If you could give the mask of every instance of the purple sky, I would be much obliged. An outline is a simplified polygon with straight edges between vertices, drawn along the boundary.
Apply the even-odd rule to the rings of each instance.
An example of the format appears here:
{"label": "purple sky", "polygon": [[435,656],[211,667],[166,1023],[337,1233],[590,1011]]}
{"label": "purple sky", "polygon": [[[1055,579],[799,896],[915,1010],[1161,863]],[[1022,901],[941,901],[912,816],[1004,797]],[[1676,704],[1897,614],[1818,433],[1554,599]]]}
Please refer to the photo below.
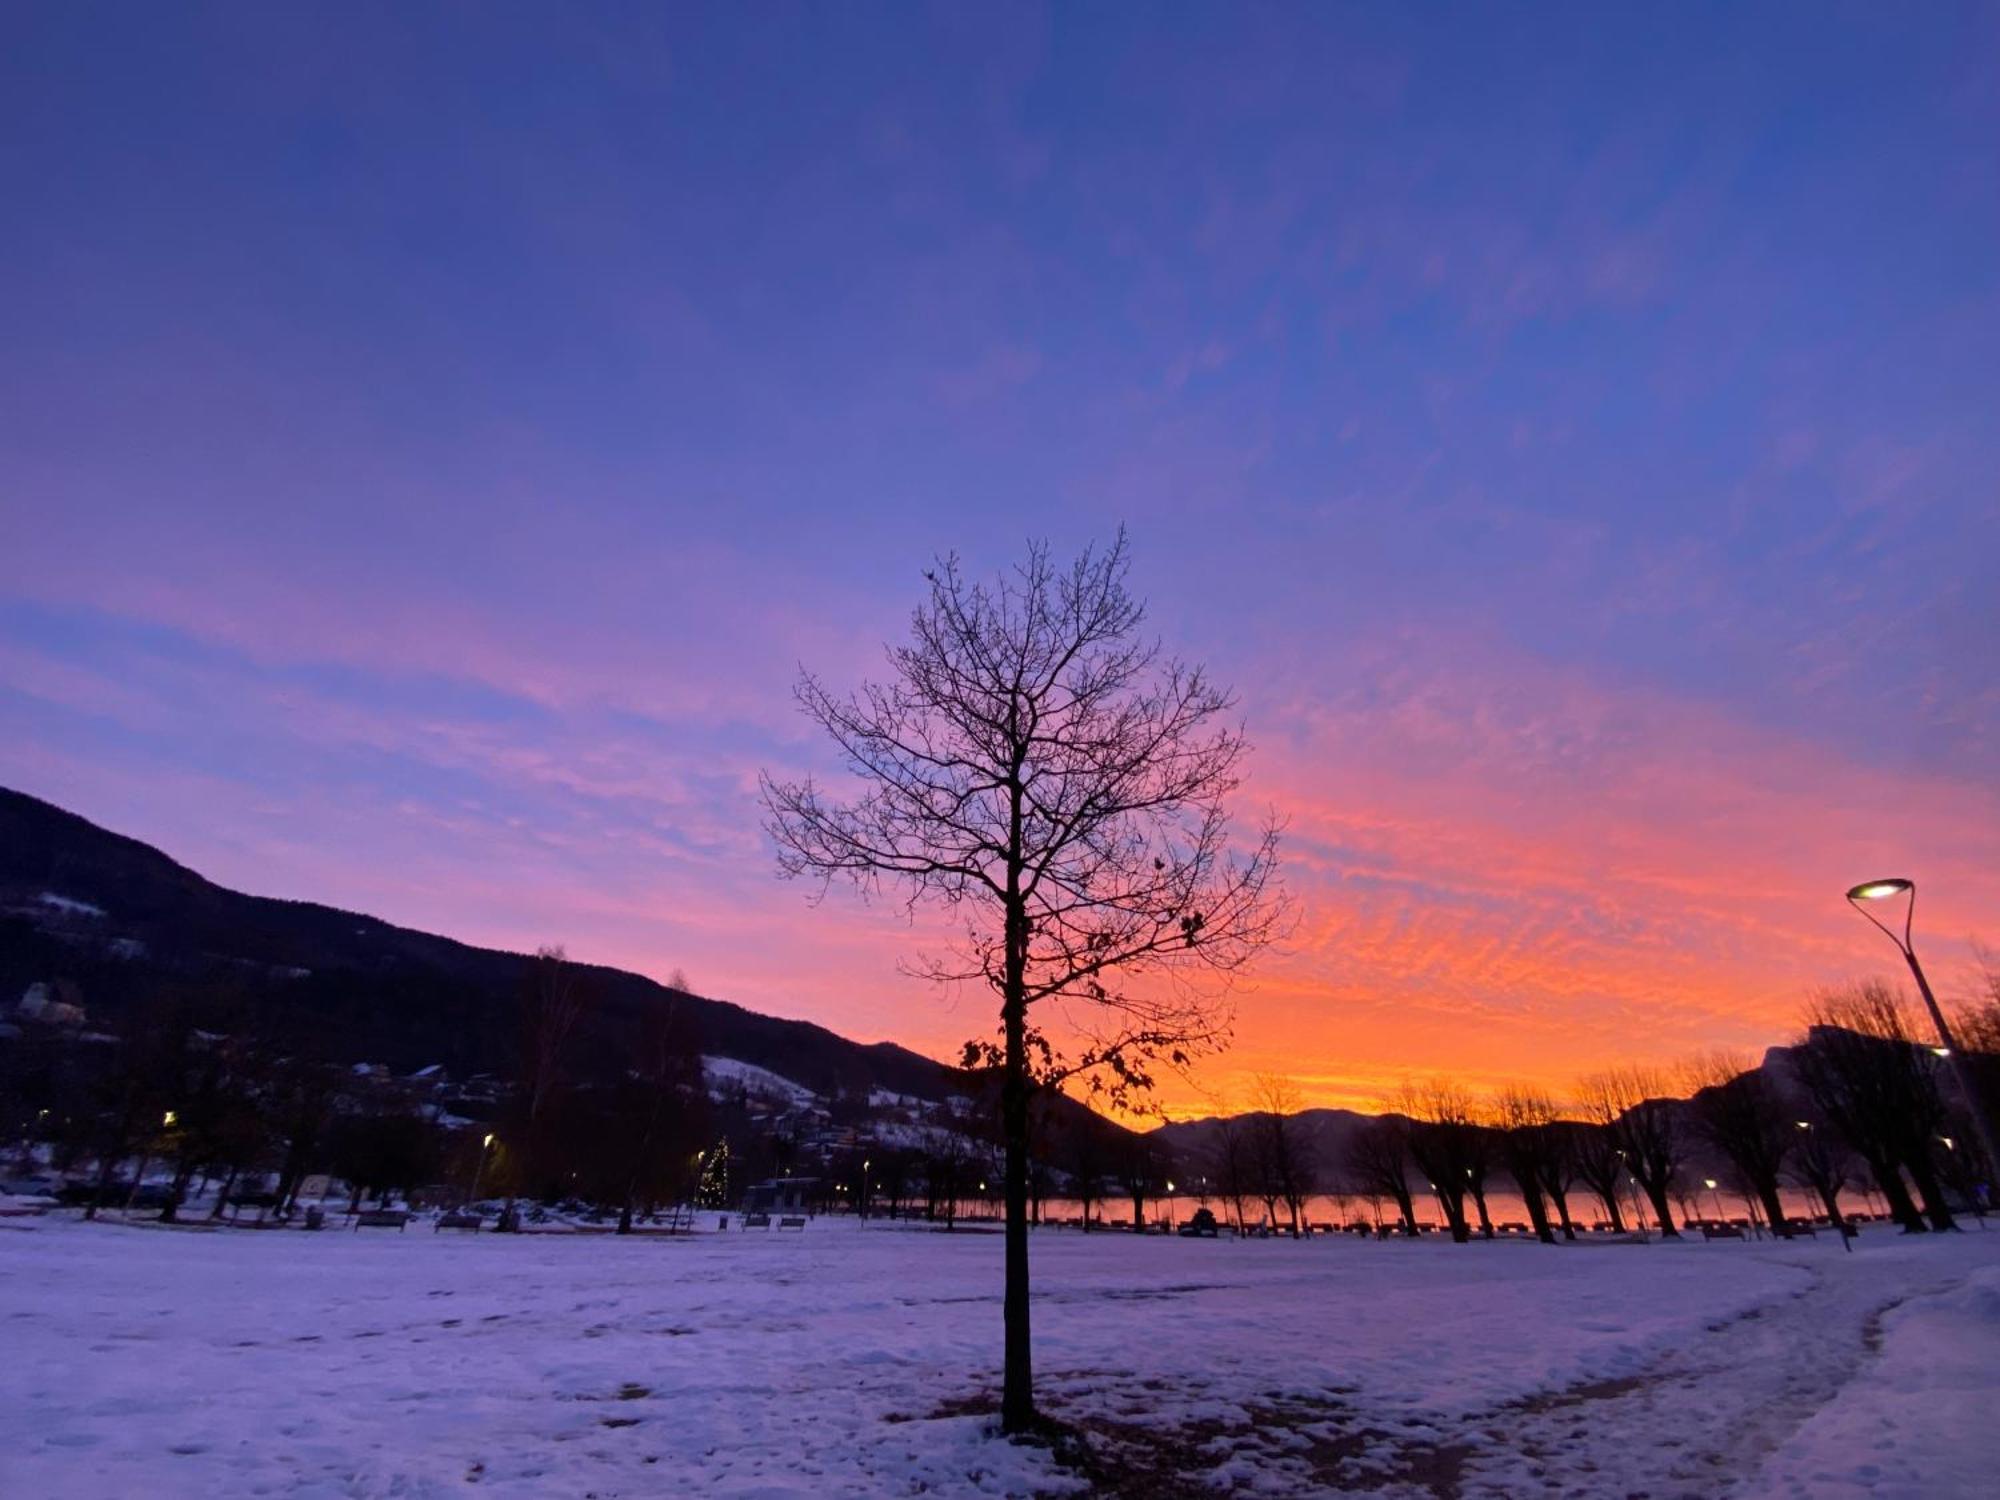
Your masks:
{"label": "purple sky", "polygon": [[755,822],[754,773],[820,763],[787,697],[800,660],[841,682],[875,669],[940,548],[995,567],[1040,535],[1067,549],[1128,523],[1157,629],[1239,685],[1255,740],[1254,793],[1291,814],[1302,935],[1241,1002],[1236,1070],[1286,1066],[1314,1097],[1359,1097],[1402,1069],[1441,1064],[1488,1078],[1781,1038],[1808,987],[1894,958],[1837,900],[1855,878],[1915,873],[1947,972],[2000,918],[2000,13],[1990,6],[1479,7],[1119,8],[524,8],[99,7],[12,5],[0,36],[0,775],[253,891],[325,899],[481,942],[550,942],[859,1034],[943,1049],[986,1023],[895,976],[902,921],[778,885]]}

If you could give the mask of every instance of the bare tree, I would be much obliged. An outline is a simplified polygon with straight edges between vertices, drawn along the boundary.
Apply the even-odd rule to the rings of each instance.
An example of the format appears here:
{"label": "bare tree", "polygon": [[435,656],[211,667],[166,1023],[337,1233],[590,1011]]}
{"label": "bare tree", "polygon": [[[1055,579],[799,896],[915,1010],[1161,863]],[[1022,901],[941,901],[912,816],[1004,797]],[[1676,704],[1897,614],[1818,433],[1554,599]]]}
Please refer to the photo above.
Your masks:
{"label": "bare tree", "polygon": [[1253,1194],[1256,1177],[1254,1144],[1240,1117],[1225,1115],[1216,1120],[1210,1155],[1210,1167],[1218,1195],[1229,1208],[1238,1236],[1246,1230],[1245,1204]]}
{"label": "bare tree", "polygon": [[[1932,1145],[1947,1116],[1932,1053],[1915,1040],[1900,996],[1886,983],[1873,981],[1820,994],[1808,1009],[1808,1034],[1795,1054],[1800,1075],[1814,1103],[1867,1164],[1897,1221],[1909,1232],[1954,1227],[1932,1158]],[[1906,1169],[1924,1201],[1921,1214],[1902,1180]]]}
{"label": "bare tree", "polygon": [[[569,962],[562,946],[543,946],[528,962],[522,974],[520,1012],[520,1071],[516,1082],[513,1131],[518,1155],[530,1172],[545,1170],[551,1115],[564,1079],[564,1070],[577,1028],[592,1001],[591,989],[580,970]],[[500,1225],[510,1228],[515,1221],[516,1174],[510,1174],[510,1189]]]}
{"label": "bare tree", "polygon": [[1410,1124],[1400,1116],[1386,1115],[1363,1124],[1348,1141],[1344,1165],[1348,1181],[1357,1192],[1370,1197],[1386,1197],[1394,1203],[1403,1233],[1411,1237],[1418,1233],[1408,1176]]}
{"label": "bare tree", "polygon": [[1480,1185],[1477,1201],[1483,1218],[1483,1180],[1490,1161],[1490,1149],[1474,1098],[1461,1085],[1445,1079],[1406,1084],[1397,1096],[1395,1109],[1410,1118],[1409,1150],[1441,1205],[1454,1242],[1465,1243],[1471,1238],[1464,1202],[1476,1179]]}
{"label": "bare tree", "polygon": [[934,901],[963,918],[955,951],[914,965],[938,982],[988,984],[999,1002],[999,1041],[970,1044],[967,1060],[1001,1068],[1006,1214],[1002,1428],[1017,1434],[1033,1425],[1027,1224],[1029,1093],[1078,1078],[1120,1103],[1151,1087],[1154,1070],[1223,1044],[1227,1018],[1194,978],[1236,973],[1279,931],[1285,908],[1273,880],[1278,845],[1275,824],[1242,857],[1231,852],[1229,811],[1247,746],[1227,693],[1141,635],[1145,610],[1126,590],[1128,563],[1123,536],[1106,552],[1088,551],[1065,571],[1038,544],[1021,567],[989,586],[969,580],[952,557],[929,573],[930,597],[913,615],[911,643],[890,651],[893,680],[841,697],[807,673],[796,690],[803,711],[831,737],[860,788],[851,800],[833,799],[812,780],[760,782],[783,875],[854,881],[865,893],[893,884],[914,904]]}
{"label": "bare tree", "polygon": [[704,1133],[706,1098],[701,1054],[692,1023],[682,1015],[678,994],[670,994],[663,1000],[655,999],[638,1019],[637,1036],[621,1086],[614,1091],[613,1137],[608,1155],[616,1161],[620,1208],[616,1233],[631,1234],[635,1211],[641,1200],[677,1202],[690,1195],[695,1181],[694,1144]]}
{"label": "bare tree", "polygon": [[1121,1142],[1117,1152],[1115,1181],[1132,1203],[1132,1227],[1135,1232],[1143,1232],[1146,1226],[1145,1209],[1148,1202],[1161,1196],[1168,1178],[1165,1157],[1145,1136],[1131,1134]]}
{"label": "bare tree", "polygon": [[1107,1151],[1100,1132],[1087,1120],[1074,1125],[1069,1133],[1066,1166],[1072,1192],[1078,1200],[1082,1215],[1082,1230],[1088,1234],[1093,1229],[1093,1210],[1103,1197],[1107,1173]]}
{"label": "bare tree", "polygon": [[1626,1227],[1621,1201],[1621,1185],[1625,1178],[1623,1158],[1611,1126],[1592,1120],[1571,1122],[1568,1131],[1576,1174],[1600,1201],[1611,1229],[1622,1233]]}
{"label": "bare tree", "polygon": [[1579,1095],[1588,1119],[1606,1129],[1624,1168],[1646,1193],[1664,1237],[1678,1237],[1671,1208],[1670,1193],[1683,1153],[1675,1118],[1678,1108],[1665,1078],[1653,1069],[1629,1066],[1593,1075],[1580,1082]]}
{"label": "bare tree", "polygon": [[[1555,1233],[1549,1214],[1551,1184],[1561,1183],[1565,1143],[1553,1102],[1544,1094],[1527,1086],[1504,1089],[1497,1100],[1498,1132],[1501,1156],[1518,1186],[1536,1235],[1545,1243],[1555,1243]],[[1565,1206],[1562,1211],[1563,1227],[1568,1238],[1574,1238]],[[1562,1201],[1563,1189],[1556,1187],[1556,1201]]]}
{"label": "bare tree", "polygon": [[1287,1212],[1291,1235],[1300,1236],[1306,1201],[1315,1189],[1317,1172],[1311,1142],[1297,1115],[1302,1105],[1297,1090],[1288,1080],[1271,1075],[1258,1075],[1252,1093],[1257,1108],[1250,1118],[1253,1156],[1261,1193],[1270,1209],[1283,1202]]}
{"label": "bare tree", "polygon": [[1799,1137],[1791,1155],[1791,1171],[1796,1181],[1812,1189],[1819,1198],[1833,1227],[1845,1233],[1847,1222],[1840,1206],[1840,1194],[1852,1183],[1857,1162],[1852,1151],[1828,1119],[1813,1106],[1805,1106],[1810,1117],[1793,1121]]}
{"label": "bare tree", "polygon": [[1751,1067],[1745,1059],[1718,1052],[1690,1063],[1687,1074],[1691,1118],[1700,1137],[1729,1160],[1745,1187],[1755,1195],[1776,1235],[1789,1238],[1792,1232],[1779,1195],[1780,1181],[1788,1157],[1797,1143],[1796,1111],[1788,1108],[1762,1070]]}

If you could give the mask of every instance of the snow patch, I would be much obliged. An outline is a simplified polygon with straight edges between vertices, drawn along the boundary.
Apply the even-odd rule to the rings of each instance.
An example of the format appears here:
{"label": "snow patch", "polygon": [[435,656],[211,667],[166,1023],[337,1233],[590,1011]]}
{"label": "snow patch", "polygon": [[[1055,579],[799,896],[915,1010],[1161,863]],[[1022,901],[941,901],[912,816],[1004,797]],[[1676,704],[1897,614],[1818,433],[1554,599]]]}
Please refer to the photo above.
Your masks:
{"label": "snow patch", "polygon": [[102,919],[107,913],[104,909],[91,903],[44,890],[38,898],[41,905],[66,914]]}

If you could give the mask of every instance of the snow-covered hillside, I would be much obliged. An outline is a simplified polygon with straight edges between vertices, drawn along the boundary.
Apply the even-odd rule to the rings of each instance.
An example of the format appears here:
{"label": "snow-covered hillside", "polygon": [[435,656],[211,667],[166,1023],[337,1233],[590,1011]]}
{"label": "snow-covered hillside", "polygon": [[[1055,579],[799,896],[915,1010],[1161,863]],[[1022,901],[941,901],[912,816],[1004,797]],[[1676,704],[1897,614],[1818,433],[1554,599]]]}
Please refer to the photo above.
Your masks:
{"label": "snow-covered hillside", "polygon": [[811,1090],[770,1070],[733,1058],[705,1055],[702,1060],[704,1075],[711,1093],[717,1094],[739,1086],[751,1097],[785,1109],[810,1108],[819,1102],[819,1097]]}

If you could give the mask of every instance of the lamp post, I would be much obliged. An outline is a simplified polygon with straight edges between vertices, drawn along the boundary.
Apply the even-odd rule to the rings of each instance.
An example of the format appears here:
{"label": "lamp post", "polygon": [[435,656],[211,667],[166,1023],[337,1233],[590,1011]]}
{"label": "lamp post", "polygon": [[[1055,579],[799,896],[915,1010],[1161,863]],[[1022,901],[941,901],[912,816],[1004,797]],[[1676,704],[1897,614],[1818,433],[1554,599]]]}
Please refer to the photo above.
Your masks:
{"label": "lamp post", "polygon": [[1704,1185],[1711,1192],[1712,1200],[1716,1216],[1717,1227],[1722,1227],[1723,1219],[1717,1180],[1712,1178],[1703,1178]]}
{"label": "lamp post", "polygon": [[471,1191],[467,1200],[468,1206],[477,1201],[480,1183],[483,1176],[483,1170],[488,1153],[495,1139],[494,1133],[488,1132],[483,1136],[481,1151],[477,1160]]}
{"label": "lamp post", "polygon": [[[1989,1174],[2000,1170],[2000,1152],[1996,1152],[1992,1128],[1983,1101],[1914,950],[1911,939],[1915,898],[1915,882],[1906,878],[1891,878],[1862,883],[1847,891],[1846,900],[1889,937],[1903,955],[1932,1018],[1940,1045],[1935,1051],[1947,1060],[1964,1101]],[[1868,905],[1906,895],[1908,899],[1901,935],[1874,915]]]}

